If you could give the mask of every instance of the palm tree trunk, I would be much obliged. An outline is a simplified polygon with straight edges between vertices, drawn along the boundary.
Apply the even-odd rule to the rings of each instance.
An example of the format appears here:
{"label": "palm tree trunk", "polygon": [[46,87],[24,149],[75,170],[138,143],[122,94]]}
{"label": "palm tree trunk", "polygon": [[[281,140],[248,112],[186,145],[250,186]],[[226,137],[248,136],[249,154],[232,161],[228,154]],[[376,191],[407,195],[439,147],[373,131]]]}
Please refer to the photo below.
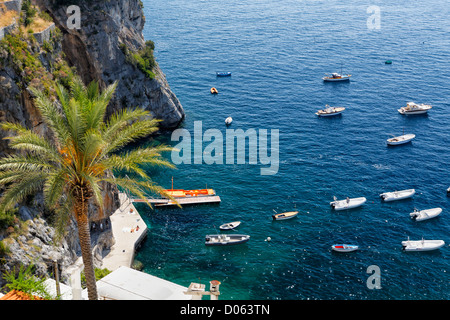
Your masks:
{"label": "palm tree trunk", "polygon": [[74,207],[76,220],[82,255],[87,288],[88,292],[88,296],[89,300],[97,300],[98,298],[95,275],[93,261],[90,235],[88,219],[88,199],[85,197],[81,197],[81,199],[77,197],[75,206]]}

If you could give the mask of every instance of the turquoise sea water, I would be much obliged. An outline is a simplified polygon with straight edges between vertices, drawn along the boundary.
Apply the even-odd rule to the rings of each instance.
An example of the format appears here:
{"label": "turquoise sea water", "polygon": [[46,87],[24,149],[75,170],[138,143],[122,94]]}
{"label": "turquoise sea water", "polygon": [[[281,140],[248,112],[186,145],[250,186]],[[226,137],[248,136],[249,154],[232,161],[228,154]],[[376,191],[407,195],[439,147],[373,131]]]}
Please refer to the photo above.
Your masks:
{"label": "turquoise sea water", "polygon": [[[181,164],[174,170],[149,169],[156,182],[170,189],[173,175],[175,188],[194,189],[207,187],[214,188],[222,200],[221,204],[169,209],[150,210],[144,205],[136,206],[149,226],[149,233],[136,258],[144,263],[144,271],[185,286],[193,282],[221,281],[221,299],[450,299],[450,199],[444,191],[450,186],[450,126],[449,113],[450,7],[446,1],[323,1],[154,0],[143,3],[147,21],[143,36],[155,42],[155,55],[173,90],[183,105],[187,114],[183,127],[193,133],[195,121],[202,121],[203,130],[218,129],[225,134],[224,118],[233,116],[232,129],[280,130],[279,169],[276,175],[260,176],[261,164]],[[248,244],[231,247],[206,247],[203,240],[206,234],[216,233],[220,224],[237,220],[243,221],[236,232],[252,235]],[[400,243],[408,238],[444,239],[446,246],[437,251],[424,253],[405,253]],[[365,196],[368,202],[359,209],[336,212],[328,206],[334,195],[340,198]],[[434,107],[427,116],[405,117],[396,110],[410,100],[420,103],[429,103]],[[411,221],[409,214],[415,207],[422,209],[440,207],[444,209],[440,217],[424,222]],[[417,194],[411,199],[387,203],[379,201],[381,192],[414,188]],[[320,79],[326,73],[340,71],[353,74],[351,83],[326,84]],[[404,132],[417,134],[413,143],[393,148],[386,146],[386,139]],[[342,116],[335,118],[318,118],[314,113],[327,104],[347,107]],[[380,30],[367,28],[367,8],[372,5],[380,7]],[[380,268],[381,289],[369,289],[367,268],[373,264]],[[359,244],[361,250],[348,254],[339,254],[329,250],[333,243]],[[272,222],[273,212],[289,211],[295,208],[301,212],[294,220]],[[230,78],[216,78],[215,71],[233,71]],[[209,89],[214,86],[219,90],[219,95],[211,95]],[[159,139],[170,144],[170,134]],[[393,61],[392,65],[383,64],[388,59]]]}

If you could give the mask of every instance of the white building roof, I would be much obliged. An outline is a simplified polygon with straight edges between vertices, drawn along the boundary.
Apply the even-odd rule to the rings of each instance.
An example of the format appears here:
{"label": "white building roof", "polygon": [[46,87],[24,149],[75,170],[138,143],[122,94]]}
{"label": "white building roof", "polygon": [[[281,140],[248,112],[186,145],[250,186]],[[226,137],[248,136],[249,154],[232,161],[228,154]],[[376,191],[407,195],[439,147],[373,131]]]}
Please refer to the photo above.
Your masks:
{"label": "white building roof", "polygon": [[192,297],[183,293],[187,288],[166,280],[123,266],[97,281],[97,288],[99,299],[124,300],[190,300]]}

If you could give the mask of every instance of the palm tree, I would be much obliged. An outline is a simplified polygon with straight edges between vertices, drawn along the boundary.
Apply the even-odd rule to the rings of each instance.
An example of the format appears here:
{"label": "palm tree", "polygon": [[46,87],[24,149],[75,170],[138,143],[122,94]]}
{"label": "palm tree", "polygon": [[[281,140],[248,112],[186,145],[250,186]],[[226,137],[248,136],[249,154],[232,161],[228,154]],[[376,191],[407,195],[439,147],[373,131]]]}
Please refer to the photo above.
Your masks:
{"label": "palm tree", "polygon": [[[106,108],[116,89],[117,82],[109,86],[101,93],[97,83],[93,82],[86,87],[78,77],[72,83],[69,91],[59,84],[55,85],[55,89],[59,103],[53,101],[42,92],[32,88],[35,103],[52,137],[47,139],[18,124],[8,122],[1,125],[3,129],[13,133],[8,139],[10,147],[19,152],[0,159],[0,185],[5,187],[0,203],[0,210],[8,210],[24,200],[28,196],[43,190],[45,205],[56,212],[59,226],[66,226],[72,214],[76,220],[83,260],[89,300],[97,300],[97,293],[91,247],[88,214],[88,202],[93,201],[102,207],[102,186],[105,182],[117,185],[144,200],[145,192],[149,191],[165,194],[163,188],[154,184],[144,170],[144,165],[157,165],[173,168],[172,164],[162,158],[161,153],[173,149],[163,145],[152,147],[136,148],[126,152],[122,150],[124,146],[137,139],[145,137],[157,131],[158,120],[152,118],[148,112],[139,108],[122,110],[106,119]],[[135,178],[112,177],[108,172],[132,174]]]}

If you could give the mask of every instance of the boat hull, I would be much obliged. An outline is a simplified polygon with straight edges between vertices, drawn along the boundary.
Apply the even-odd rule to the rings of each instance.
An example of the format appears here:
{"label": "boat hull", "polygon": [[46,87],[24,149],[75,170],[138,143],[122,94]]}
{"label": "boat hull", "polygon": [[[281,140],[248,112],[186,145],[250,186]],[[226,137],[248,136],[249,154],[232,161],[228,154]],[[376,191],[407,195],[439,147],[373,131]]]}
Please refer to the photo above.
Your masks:
{"label": "boat hull", "polygon": [[331,202],[330,203],[333,209],[338,211],[341,210],[345,210],[349,209],[356,208],[363,205],[366,201],[366,197],[359,197],[361,198],[357,198],[349,199],[348,203],[347,200],[338,200]]}
{"label": "boat hull", "polygon": [[297,211],[293,211],[295,212],[286,212],[272,215],[274,221],[275,220],[286,220],[291,219],[297,216],[299,212]]}
{"label": "boat hull", "polygon": [[419,252],[436,250],[444,246],[445,242],[442,240],[421,240],[413,241],[407,240],[409,241],[402,241],[403,250],[405,251],[414,252]]}
{"label": "boat hull", "polygon": [[356,245],[340,244],[336,244],[331,246],[332,250],[338,252],[352,252],[357,250],[360,248]]}
{"label": "boat hull", "polygon": [[246,242],[249,241],[250,237],[249,235],[237,234],[226,235],[222,234],[217,234],[213,235],[206,235],[205,240],[205,245],[208,246],[225,246],[241,244]]}
{"label": "boat hull", "polygon": [[396,191],[392,192],[388,192],[380,194],[380,197],[386,202],[387,202],[406,199],[412,197],[415,193],[415,189],[407,189],[409,190]]}
{"label": "boat hull", "polygon": [[216,72],[216,76],[221,77],[226,77],[231,76],[231,72]]}
{"label": "boat hull", "polygon": [[403,109],[398,109],[398,112],[403,115],[414,115],[425,114],[429,111],[427,110],[410,111],[401,110]]}
{"label": "boat hull", "polygon": [[338,82],[349,81],[350,79],[349,75],[348,77],[345,76],[340,78],[324,77],[323,80],[325,82]]}
{"label": "boat hull", "polygon": [[428,209],[419,211],[415,211],[411,213],[410,214],[411,218],[417,221],[422,221],[430,219],[438,216],[442,211],[442,209],[440,208],[435,208],[431,209]]}
{"label": "boat hull", "polygon": [[413,134],[406,134],[408,135],[404,135],[388,139],[387,140],[387,144],[392,146],[397,145],[405,144],[411,142],[415,137],[415,135]]}

